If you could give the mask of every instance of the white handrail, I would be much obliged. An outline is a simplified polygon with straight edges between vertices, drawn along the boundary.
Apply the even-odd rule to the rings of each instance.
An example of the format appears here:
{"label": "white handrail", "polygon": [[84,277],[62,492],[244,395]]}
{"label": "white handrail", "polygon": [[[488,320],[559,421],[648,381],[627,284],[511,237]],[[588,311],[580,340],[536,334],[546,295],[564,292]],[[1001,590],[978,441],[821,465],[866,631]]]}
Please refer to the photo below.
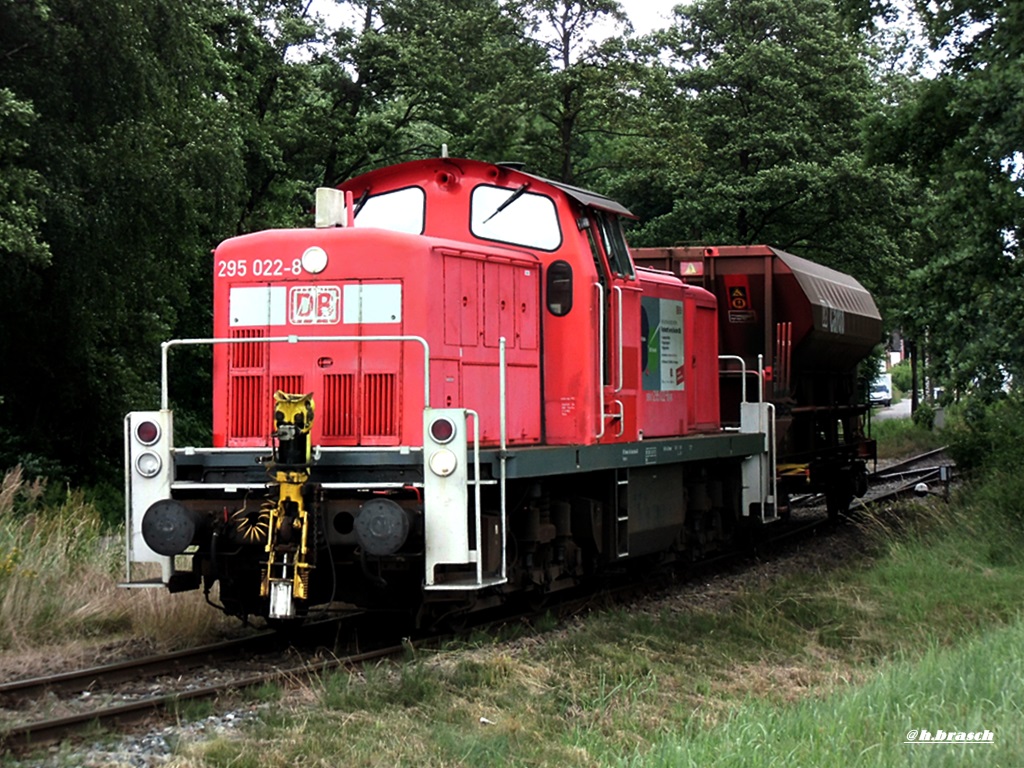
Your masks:
{"label": "white handrail", "polygon": [[[728,360],[737,361],[741,364],[740,375],[741,373],[741,402],[747,402],[747,387],[746,380],[748,375],[754,375],[760,382],[760,375],[755,371],[747,371],[746,364],[744,358],[736,355],[718,355],[719,362]],[[763,402],[763,387],[759,387],[759,398],[757,402]],[[736,373],[736,371],[720,371],[720,375],[724,373]]]}
{"label": "white handrail", "polygon": [[429,388],[429,362],[430,358],[428,341],[419,336],[303,336],[291,335],[280,337],[250,338],[238,339],[210,338],[176,339],[161,343],[161,410],[167,410],[169,406],[169,387],[168,356],[169,348],[177,346],[210,346],[222,344],[287,343],[289,344],[315,342],[323,343],[330,342],[361,342],[365,341],[396,342],[419,342],[424,348],[424,407],[430,407]]}
{"label": "white handrail", "polygon": [[475,539],[477,551],[476,558],[476,575],[478,584],[482,582],[482,549],[483,545],[481,540],[482,522],[480,479],[480,456],[479,452],[480,434],[479,426],[480,418],[478,412],[472,409],[466,409],[466,413],[471,415],[473,419],[473,431],[474,493]]}
{"label": "white handrail", "polygon": [[623,292],[621,286],[613,286],[613,290],[617,295],[617,346],[618,350],[617,359],[617,385],[614,391],[617,394],[622,391],[624,384],[624,377],[623,354],[624,347],[623,340]]}
{"label": "white handrail", "polygon": [[[500,440],[499,463],[500,521],[501,537],[501,577],[503,581],[507,580],[507,482],[507,376],[506,353],[506,339],[503,335],[499,340],[499,364],[500,380],[499,384],[500,404]],[[478,548],[481,543],[478,537]]]}
{"label": "white handrail", "polygon": [[770,473],[772,480],[772,499],[775,510],[775,514],[778,515],[778,479],[776,442],[777,438],[776,429],[776,409],[774,404],[770,403],[766,403],[769,416],[769,426],[768,448],[770,452]]}

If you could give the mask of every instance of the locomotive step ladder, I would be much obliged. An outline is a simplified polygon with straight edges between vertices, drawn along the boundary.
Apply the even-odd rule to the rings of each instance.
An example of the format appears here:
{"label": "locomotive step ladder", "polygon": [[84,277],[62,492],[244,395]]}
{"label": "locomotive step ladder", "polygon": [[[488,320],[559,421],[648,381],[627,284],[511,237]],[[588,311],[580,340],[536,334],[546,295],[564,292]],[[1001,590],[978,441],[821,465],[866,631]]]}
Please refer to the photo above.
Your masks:
{"label": "locomotive step ladder", "polygon": [[742,402],[741,407],[741,433],[760,434],[764,436],[764,450],[747,457],[742,463],[742,516],[749,518],[754,518],[763,524],[775,522],[781,519],[778,513],[776,501],[777,496],[776,479],[774,412],[774,405],[766,402]]}
{"label": "locomotive step ladder", "polygon": [[628,470],[615,469],[615,518],[616,522],[614,531],[615,539],[615,550],[617,558],[623,558],[629,556],[629,514],[627,498],[628,494]]}

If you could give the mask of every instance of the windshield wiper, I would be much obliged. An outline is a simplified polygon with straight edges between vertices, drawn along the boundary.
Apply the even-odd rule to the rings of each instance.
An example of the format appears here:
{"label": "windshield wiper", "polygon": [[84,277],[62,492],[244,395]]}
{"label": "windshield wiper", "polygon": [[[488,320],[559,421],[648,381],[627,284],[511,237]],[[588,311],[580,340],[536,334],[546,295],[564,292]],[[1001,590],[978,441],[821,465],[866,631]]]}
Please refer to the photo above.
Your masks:
{"label": "windshield wiper", "polygon": [[482,223],[486,224],[488,222],[496,215],[501,212],[514,202],[525,193],[530,183],[523,183],[520,187],[519,187],[488,216]]}
{"label": "windshield wiper", "polygon": [[369,187],[363,193],[355,204],[353,214],[353,220],[357,216],[367,201],[369,196]]}

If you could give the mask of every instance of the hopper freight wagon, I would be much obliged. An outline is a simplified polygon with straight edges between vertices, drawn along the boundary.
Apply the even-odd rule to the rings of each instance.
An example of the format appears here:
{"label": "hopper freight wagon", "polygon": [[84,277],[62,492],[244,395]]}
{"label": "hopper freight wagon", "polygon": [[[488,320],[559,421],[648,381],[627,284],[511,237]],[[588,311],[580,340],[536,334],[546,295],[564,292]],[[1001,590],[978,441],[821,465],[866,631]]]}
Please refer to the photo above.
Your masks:
{"label": "hopper freight wagon", "polygon": [[[876,459],[875,442],[865,436],[864,425],[869,407],[858,387],[858,367],[882,337],[882,321],[870,292],[849,275],[766,245],[633,249],[636,264],[664,269],[712,292],[719,303],[718,324],[721,353],[765,372],[764,399],[774,404],[780,508],[785,506],[785,497],[792,493],[824,492],[832,515],[846,510],[853,496],[863,495],[867,482],[867,463]],[[736,422],[742,383],[735,377],[723,379],[721,398],[724,423]]]}

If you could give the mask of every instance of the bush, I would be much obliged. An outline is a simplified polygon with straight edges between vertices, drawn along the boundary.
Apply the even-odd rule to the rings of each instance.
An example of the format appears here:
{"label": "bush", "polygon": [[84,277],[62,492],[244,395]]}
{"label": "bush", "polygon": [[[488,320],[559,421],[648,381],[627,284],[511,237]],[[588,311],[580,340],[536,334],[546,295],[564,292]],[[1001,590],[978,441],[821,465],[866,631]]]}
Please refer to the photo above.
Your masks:
{"label": "bush", "polygon": [[901,392],[907,393],[912,391],[912,374],[910,360],[905,360],[893,366],[890,371],[893,378],[893,385]]}
{"label": "bush", "polygon": [[924,402],[919,404],[912,417],[914,424],[923,429],[930,431],[934,428],[935,414],[935,410],[929,403]]}
{"label": "bush", "polygon": [[986,475],[984,480],[973,487],[973,507],[982,521],[983,535],[987,536],[990,548],[989,560],[994,565],[1019,564],[1024,561],[1024,476],[1020,472],[998,468]]}
{"label": "bush", "polygon": [[1024,463],[1024,398],[1019,394],[1013,394],[993,402],[985,402],[975,399],[967,400],[956,410],[945,433],[949,442],[950,453],[960,469],[966,472],[976,472],[984,469],[989,472],[1001,471],[1016,472]]}

